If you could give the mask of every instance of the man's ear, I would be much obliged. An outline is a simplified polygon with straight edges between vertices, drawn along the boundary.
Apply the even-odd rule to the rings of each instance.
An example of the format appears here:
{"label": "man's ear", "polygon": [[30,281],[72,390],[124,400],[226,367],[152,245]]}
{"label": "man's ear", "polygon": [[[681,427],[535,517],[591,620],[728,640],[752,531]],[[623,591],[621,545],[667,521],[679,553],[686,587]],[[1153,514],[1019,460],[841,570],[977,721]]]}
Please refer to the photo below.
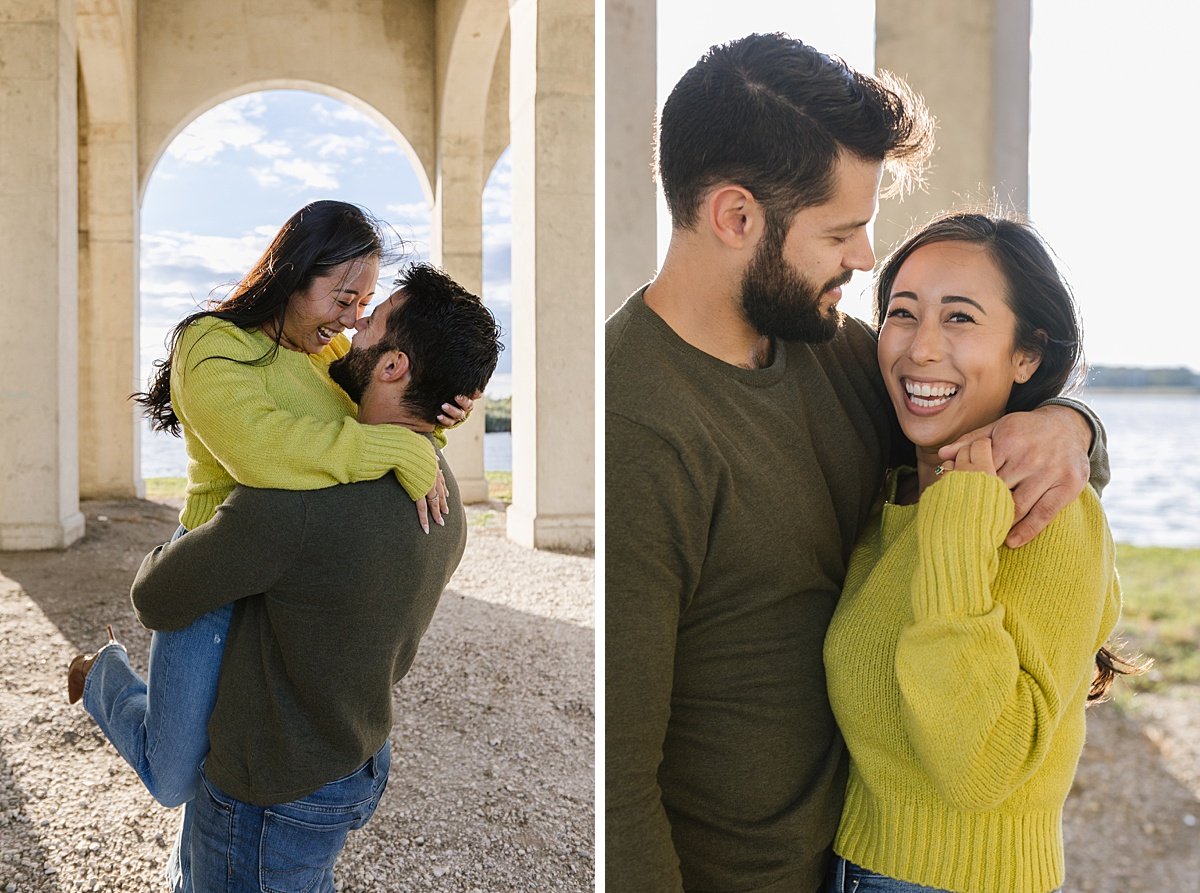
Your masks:
{"label": "man's ear", "polygon": [[764,229],[764,218],[762,208],[749,191],[739,185],[726,183],[715,188],[708,195],[705,203],[706,221],[710,229],[719,240],[731,248],[739,249],[754,246]]}
{"label": "man's ear", "polygon": [[411,367],[407,354],[398,350],[390,350],[384,352],[380,357],[376,365],[375,374],[381,381],[390,383],[404,379],[411,373]]}

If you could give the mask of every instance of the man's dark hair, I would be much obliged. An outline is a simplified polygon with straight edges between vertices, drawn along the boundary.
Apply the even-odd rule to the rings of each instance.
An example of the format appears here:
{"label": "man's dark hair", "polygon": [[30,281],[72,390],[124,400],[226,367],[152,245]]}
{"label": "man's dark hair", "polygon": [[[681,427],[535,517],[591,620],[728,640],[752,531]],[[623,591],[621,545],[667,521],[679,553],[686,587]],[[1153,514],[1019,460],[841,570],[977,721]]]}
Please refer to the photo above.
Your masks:
{"label": "man's dark hair", "polygon": [[821,204],[832,196],[837,158],[843,151],[861,160],[882,162],[893,179],[882,195],[901,194],[920,183],[933,146],[933,122],[922,100],[900,79],[884,71],[876,78],[854,71],[837,57],[827,55],[781,33],[752,35],[712,48],[680,79],[664,104],[658,127],[657,171],[675,227],[694,227],[706,192],[720,182],[742,185],[764,208],[770,224],[785,223],[800,209]]}
{"label": "man's dark hair", "polygon": [[397,276],[394,286],[404,292],[404,299],[389,312],[385,333],[371,350],[400,350],[408,356],[411,367],[411,381],[405,393],[404,404],[421,418],[435,424],[443,403],[453,403],[457,394],[471,396],[484,389],[493,374],[503,347],[500,329],[494,317],[481,300],[432,265],[419,263],[408,267]]}

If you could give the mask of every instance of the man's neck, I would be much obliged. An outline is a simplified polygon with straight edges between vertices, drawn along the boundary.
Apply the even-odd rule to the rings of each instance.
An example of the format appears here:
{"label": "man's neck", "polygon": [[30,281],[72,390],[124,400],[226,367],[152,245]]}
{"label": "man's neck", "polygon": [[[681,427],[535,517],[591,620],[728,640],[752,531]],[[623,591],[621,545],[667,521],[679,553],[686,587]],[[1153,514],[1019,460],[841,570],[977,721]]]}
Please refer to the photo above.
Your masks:
{"label": "man's neck", "polygon": [[434,429],[434,424],[418,417],[405,407],[383,399],[373,399],[370,390],[364,396],[356,419],[362,424],[369,425],[391,424],[403,426],[417,433],[431,433]]}
{"label": "man's neck", "polygon": [[644,297],[646,305],[667,323],[676,334],[690,345],[726,363],[745,368],[760,368],[769,364],[773,355],[771,340],[753,329],[742,312],[739,298],[740,280],[733,271],[722,270],[709,263],[695,245],[680,247],[674,236],[672,245],[659,273],[647,289]]}

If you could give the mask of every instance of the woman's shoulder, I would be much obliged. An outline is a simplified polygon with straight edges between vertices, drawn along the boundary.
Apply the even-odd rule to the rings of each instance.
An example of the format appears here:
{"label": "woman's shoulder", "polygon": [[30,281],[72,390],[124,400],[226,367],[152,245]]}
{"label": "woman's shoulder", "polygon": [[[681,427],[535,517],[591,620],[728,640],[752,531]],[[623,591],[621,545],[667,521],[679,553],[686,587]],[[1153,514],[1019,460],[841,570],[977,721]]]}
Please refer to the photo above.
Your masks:
{"label": "woman's shoulder", "polygon": [[177,356],[183,357],[189,366],[199,359],[222,356],[237,360],[253,360],[262,356],[270,347],[269,340],[256,330],[243,329],[234,323],[212,315],[207,315],[196,318],[185,327],[179,338],[177,346]]}
{"label": "woman's shoulder", "polygon": [[1096,491],[1087,484],[1080,495],[1060,511],[1043,530],[1028,543],[1012,552],[1012,558],[1052,568],[1057,572],[1069,575],[1080,573],[1086,568],[1106,574],[1114,562],[1114,546],[1106,515]]}

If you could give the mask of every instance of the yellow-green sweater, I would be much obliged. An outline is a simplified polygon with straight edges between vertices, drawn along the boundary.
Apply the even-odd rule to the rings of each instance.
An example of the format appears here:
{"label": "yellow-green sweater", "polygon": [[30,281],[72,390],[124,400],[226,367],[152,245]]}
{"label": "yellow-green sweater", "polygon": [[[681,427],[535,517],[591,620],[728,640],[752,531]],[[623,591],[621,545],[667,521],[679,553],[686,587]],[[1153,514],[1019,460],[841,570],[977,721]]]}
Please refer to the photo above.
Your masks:
{"label": "yellow-green sweater", "polygon": [[179,338],[172,361],[171,404],[181,423],[188,460],[186,497],[179,522],[190,531],[209,520],[237,483],[258,488],[313,490],[344,483],[376,479],[393,470],[409,496],[415,499],[430,491],[436,479],[437,460],[429,438],[397,425],[362,425],[355,420],[356,406],[328,376],[329,364],[349,351],[349,339],[340,334],[321,353],[313,355],[281,348],[269,362],[253,365],[241,361],[258,361],[274,347],[269,336],[210,316],[197,319]]}
{"label": "yellow-green sweater", "polygon": [[978,472],[953,472],[925,490],[918,504],[899,507],[888,500],[878,507],[853,553],[844,590],[824,645],[830,699],[852,759],[844,809],[835,844],[836,853],[872,871],[919,884],[966,893],[1046,893],[1063,884],[1062,810],[1084,742],[1086,697],[1093,674],[1095,654],[1117,622],[1121,603],[1112,540],[1097,494],[1089,487],[1028,545],[1014,551],[1001,544],[1013,520],[1012,497],[999,478]]}

